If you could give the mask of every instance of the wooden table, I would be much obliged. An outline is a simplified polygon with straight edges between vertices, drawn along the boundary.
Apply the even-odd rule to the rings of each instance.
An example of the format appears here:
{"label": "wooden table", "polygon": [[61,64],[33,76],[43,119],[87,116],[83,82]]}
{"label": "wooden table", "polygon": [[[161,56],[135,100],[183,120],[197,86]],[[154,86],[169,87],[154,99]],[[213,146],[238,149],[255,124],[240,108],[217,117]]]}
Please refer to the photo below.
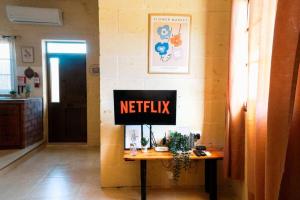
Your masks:
{"label": "wooden table", "polygon": [[[205,160],[205,190],[208,194],[209,192],[210,200],[216,200],[217,198],[217,160],[222,160],[224,156],[222,151],[214,149],[208,149],[208,151],[212,154],[209,156],[203,156],[199,157],[194,154],[195,153],[191,153],[191,157],[190,155],[191,160]],[[147,164],[147,160],[151,161],[152,160],[170,160],[174,158],[170,152],[156,152],[156,151],[152,149],[147,152],[148,153],[143,153],[139,150],[136,156],[134,156],[130,155],[130,151],[125,149],[123,157],[125,161],[140,161],[140,168],[141,188],[141,198],[142,200],[146,200],[146,176]]]}

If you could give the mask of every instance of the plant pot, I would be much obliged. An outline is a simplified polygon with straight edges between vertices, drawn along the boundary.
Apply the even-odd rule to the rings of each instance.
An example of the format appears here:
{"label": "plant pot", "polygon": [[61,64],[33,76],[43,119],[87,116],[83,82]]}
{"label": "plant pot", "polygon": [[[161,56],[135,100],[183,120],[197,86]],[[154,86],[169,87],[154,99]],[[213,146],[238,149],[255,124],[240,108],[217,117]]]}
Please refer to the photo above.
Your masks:
{"label": "plant pot", "polygon": [[148,150],[147,146],[143,146],[142,148],[142,152],[145,153],[149,152],[148,151]]}
{"label": "plant pot", "polygon": [[30,98],[31,97],[31,93],[25,93],[25,97],[28,98]]}

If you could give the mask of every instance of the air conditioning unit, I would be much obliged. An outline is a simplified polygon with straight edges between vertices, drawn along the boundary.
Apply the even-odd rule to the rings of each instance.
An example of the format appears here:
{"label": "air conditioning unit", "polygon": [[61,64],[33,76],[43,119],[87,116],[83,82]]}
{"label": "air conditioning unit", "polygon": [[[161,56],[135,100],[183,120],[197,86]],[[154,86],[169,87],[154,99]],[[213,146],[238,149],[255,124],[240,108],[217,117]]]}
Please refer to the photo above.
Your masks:
{"label": "air conditioning unit", "polygon": [[17,6],[8,5],[6,8],[7,16],[10,21],[14,23],[25,24],[30,24],[49,25],[63,26],[62,12],[60,9],[50,8],[45,8],[27,7]]}

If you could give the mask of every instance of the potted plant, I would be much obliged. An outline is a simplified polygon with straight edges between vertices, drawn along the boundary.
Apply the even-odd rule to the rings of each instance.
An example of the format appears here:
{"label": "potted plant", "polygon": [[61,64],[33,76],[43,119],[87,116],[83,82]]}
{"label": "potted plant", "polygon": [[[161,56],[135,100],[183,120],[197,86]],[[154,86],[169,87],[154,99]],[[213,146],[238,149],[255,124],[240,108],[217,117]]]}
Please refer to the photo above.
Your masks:
{"label": "potted plant", "polygon": [[145,153],[147,152],[147,145],[149,141],[149,139],[147,139],[144,137],[142,137],[141,140],[142,152]]}
{"label": "potted plant", "polygon": [[179,179],[181,170],[184,169],[186,170],[190,168],[190,153],[189,136],[183,135],[181,133],[177,132],[171,132],[170,135],[168,142],[168,147],[173,156],[172,169],[173,175],[173,179],[176,183]]}
{"label": "potted plant", "polygon": [[14,98],[18,95],[16,95],[16,91],[14,90],[13,90],[9,92],[11,93],[10,94],[12,98]]}

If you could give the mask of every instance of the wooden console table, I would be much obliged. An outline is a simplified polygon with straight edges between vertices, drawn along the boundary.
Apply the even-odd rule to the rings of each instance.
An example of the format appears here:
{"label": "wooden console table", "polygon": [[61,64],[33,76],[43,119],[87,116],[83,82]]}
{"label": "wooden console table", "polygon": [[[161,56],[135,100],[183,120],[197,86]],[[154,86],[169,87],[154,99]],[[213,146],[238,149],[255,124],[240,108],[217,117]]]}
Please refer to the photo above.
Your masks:
{"label": "wooden console table", "polygon": [[[213,149],[208,149],[208,151],[212,154],[209,156],[203,156],[199,157],[195,155],[192,153],[190,157],[192,161],[193,160],[205,160],[205,192],[209,193],[210,200],[216,200],[217,198],[217,160],[222,160],[224,156],[222,151],[217,150]],[[141,189],[141,198],[142,200],[146,200],[146,179],[147,161],[156,160],[170,160],[174,158],[170,152],[157,152],[152,149],[147,152],[148,153],[143,153],[139,150],[136,156],[134,156],[130,155],[130,151],[125,149],[123,157],[125,161],[140,161],[140,169]]]}

